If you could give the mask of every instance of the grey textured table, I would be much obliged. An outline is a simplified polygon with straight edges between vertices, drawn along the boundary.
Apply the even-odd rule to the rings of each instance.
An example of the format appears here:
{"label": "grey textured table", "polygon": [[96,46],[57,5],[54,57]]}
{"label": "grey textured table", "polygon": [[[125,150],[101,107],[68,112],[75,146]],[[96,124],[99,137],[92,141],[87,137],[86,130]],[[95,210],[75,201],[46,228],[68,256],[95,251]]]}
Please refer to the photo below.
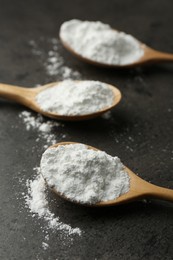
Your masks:
{"label": "grey textured table", "polygon": [[[58,207],[58,214],[64,222],[81,228],[83,232],[81,237],[75,237],[70,244],[63,243],[60,233],[56,232],[50,234],[49,246],[47,250],[42,249],[43,234],[40,227],[45,225],[44,220],[33,219],[30,213],[24,206],[24,200],[21,196],[22,192],[26,192],[25,180],[33,175],[33,167],[38,165],[43,149],[41,144],[36,144],[37,131],[27,132],[18,115],[24,108],[19,105],[0,99],[0,231],[0,260],[15,259],[49,259],[53,260],[58,259],[114,259],[123,260],[130,259],[135,260],[144,259],[151,260],[160,259],[169,260],[173,259],[173,208],[171,203],[155,201],[139,202],[112,208],[94,209],[79,207],[58,199],[52,206],[56,213],[56,203]],[[61,53],[65,60],[67,66],[79,71],[84,79],[96,79],[116,85],[121,89],[123,96],[122,102],[114,110],[110,119],[99,118],[91,121],[75,123],[67,123],[55,133],[59,141],[64,132],[67,136],[65,140],[83,142],[105,150],[112,155],[118,155],[126,165],[144,179],[161,186],[173,188],[172,168],[173,152],[172,141],[173,111],[173,64],[156,65],[128,70],[113,70],[99,69],[82,63],[74,58],[62,48]],[[45,39],[58,37],[59,26],[63,21],[74,18],[93,20],[100,20],[129,33],[156,49],[173,53],[173,2],[169,0],[165,1],[155,0],[140,1],[134,0],[124,1],[102,1],[98,0],[88,1],[62,1],[40,0],[20,1],[0,0],[0,82],[25,86],[32,86],[58,80],[56,76],[47,76],[44,67],[32,53],[28,42],[32,39],[38,42],[41,37]],[[43,48],[48,48],[46,39]]]}

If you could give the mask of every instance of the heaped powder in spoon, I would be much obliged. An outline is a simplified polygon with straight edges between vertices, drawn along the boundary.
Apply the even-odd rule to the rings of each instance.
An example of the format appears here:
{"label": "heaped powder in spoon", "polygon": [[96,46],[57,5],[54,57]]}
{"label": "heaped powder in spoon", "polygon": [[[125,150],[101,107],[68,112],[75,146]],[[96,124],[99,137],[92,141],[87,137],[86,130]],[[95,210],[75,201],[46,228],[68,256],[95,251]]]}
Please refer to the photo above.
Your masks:
{"label": "heaped powder in spoon", "polygon": [[41,173],[50,187],[53,187],[64,196],[76,202],[92,204],[102,201],[109,201],[117,198],[123,194],[128,192],[130,187],[130,178],[123,165],[118,157],[113,157],[102,151],[88,149],[87,145],[79,144],[71,144],[67,145],[61,145],[55,148],[48,148],[43,154],[40,165]]}
{"label": "heaped powder in spoon", "polygon": [[60,115],[66,115],[70,116],[75,115],[83,115],[92,113],[97,112],[101,110],[111,106],[114,100],[114,96],[113,91],[109,88],[107,84],[97,81],[79,81],[65,80],[52,87],[42,91],[37,95],[36,100],[40,107],[45,111],[51,112]]}
{"label": "heaped powder in spoon", "polygon": [[74,19],[63,23],[60,29],[60,38],[77,53],[86,58],[99,62],[106,64],[119,65],[126,65],[134,62],[141,58],[144,52],[139,43],[134,37],[123,32],[119,32],[111,28],[108,24],[104,24],[98,21],[97,22],[83,21]]}

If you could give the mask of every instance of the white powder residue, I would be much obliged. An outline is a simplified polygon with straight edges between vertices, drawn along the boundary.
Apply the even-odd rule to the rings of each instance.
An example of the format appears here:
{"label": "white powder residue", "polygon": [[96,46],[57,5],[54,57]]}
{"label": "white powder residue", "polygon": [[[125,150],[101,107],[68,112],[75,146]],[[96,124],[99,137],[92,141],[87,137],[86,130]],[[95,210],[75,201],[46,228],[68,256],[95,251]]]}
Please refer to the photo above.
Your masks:
{"label": "white powder residue", "polygon": [[19,117],[23,120],[24,124],[25,122],[26,130],[30,131],[31,130],[37,130],[38,132],[38,138],[35,140],[38,142],[41,136],[46,142],[46,145],[45,143],[44,148],[46,148],[50,145],[52,145],[56,143],[57,142],[56,137],[56,135],[52,133],[53,128],[56,127],[62,126],[62,123],[59,123],[52,120],[53,121],[47,120],[45,121],[43,117],[41,115],[33,116],[31,112],[26,111],[22,111],[19,115]]}
{"label": "white powder residue", "polygon": [[60,115],[83,115],[93,113],[109,107],[113,104],[114,98],[113,90],[109,88],[109,85],[98,81],[77,81],[67,80],[61,82],[58,84],[41,92],[37,95],[36,100],[40,107],[45,111],[56,113]]}
{"label": "white powder residue", "polygon": [[[80,73],[66,65],[66,62],[61,54],[60,55],[61,50],[61,46],[58,39],[54,38],[46,39],[42,38],[44,39],[39,39],[41,40],[37,42],[34,40],[30,40],[29,43],[31,45],[33,54],[39,57],[41,63],[44,67],[46,71],[47,76],[53,77],[53,79],[55,78],[59,80],[70,79],[68,78],[76,79],[80,79],[81,77]],[[43,49],[41,43],[45,41],[48,43],[49,47],[48,51],[46,52],[44,48]]]}
{"label": "white powder residue", "polygon": [[64,43],[68,44],[74,51],[82,56],[90,59],[96,61],[106,64],[120,65],[124,65],[132,63],[136,61],[141,58],[144,52],[139,43],[133,36],[114,30],[108,25],[102,23],[98,21],[96,22],[82,21],[74,19],[63,23],[60,29],[60,37]]}
{"label": "white powder residue", "polygon": [[46,242],[42,242],[42,248],[45,250],[47,250],[49,246]]}
{"label": "white powder residue", "polygon": [[67,145],[62,145],[55,148],[47,149],[42,156],[40,165],[42,174],[46,180],[49,186],[54,188],[66,197],[74,201],[84,203],[93,204],[102,201],[109,201],[117,198],[123,194],[128,192],[130,188],[130,178],[123,165],[118,157],[113,157],[102,151],[90,149],[85,145],[81,144],[71,144]]}
{"label": "white powder residue", "polygon": [[[74,78],[78,78],[80,77],[80,73],[71,69],[70,67],[64,65],[64,60],[57,51],[52,50],[48,52],[48,56],[47,60],[45,64],[46,71],[49,76],[53,76],[62,74],[61,75],[61,78],[66,79],[73,77]],[[58,44],[58,40],[57,43],[55,44]]]}
{"label": "white powder residue", "polygon": [[[48,201],[46,195],[46,186],[44,180],[40,174],[33,180],[28,180],[27,183],[28,193],[25,198],[26,204],[34,215],[36,214],[39,218],[43,218],[44,220],[48,222],[48,228],[59,231],[62,231],[68,235],[77,234],[77,235],[81,235],[81,230],[78,228],[72,228],[71,226],[60,221],[59,217],[56,217],[55,214],[51,213],[49,209]],[[39,173],[39,168],[37,170]]]}
{"label": "white powder residue", "polygon": [[104,113],[102,116],[103,119],[109,120],[111,117],[111,111],[107,111],[109,112]]}

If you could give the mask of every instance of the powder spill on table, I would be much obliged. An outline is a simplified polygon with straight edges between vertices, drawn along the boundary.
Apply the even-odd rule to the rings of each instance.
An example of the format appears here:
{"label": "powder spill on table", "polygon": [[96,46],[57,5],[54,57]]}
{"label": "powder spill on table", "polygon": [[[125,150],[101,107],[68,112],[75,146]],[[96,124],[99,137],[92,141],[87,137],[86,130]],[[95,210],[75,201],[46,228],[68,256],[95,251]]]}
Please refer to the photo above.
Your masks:
{"label": "powder spill on table", "polygon": [[[53,80],[64,80],[69,78],[74,79],[80,79],[81,77],[79,71],[75,70],[68,66],[62,55],[61,55],[59,50],[62,48],[60,44],[58,39],[54,38],[46,38],[42,37],[39,39],[35,40],[33,39],[29,41],[29,45],[31,46],[31,50],[33,54],[37,57],[38,57],[38,60],[43,67],[46,73],[47,77],[51,78]],[[50,46],[48,50],[45,50],[44,46],[42,46],[44,42],[45,40],[49,46]]]}
{"label": "powder spill on table", "polygon": [[30,210],[33,214],[37,214],[39,218],[43,218],[48,224],[48,228],[53,229],[51,230],[63,231],[66,235],[70,235],[74,234],[81,235],[81,230],[78,228],[72,228],[71,226],[60,221],[59,217],[56,217],[49,209],[48,201],[46,195],[46,186],[44,181],[42,177],[39,173],[39,168],[37,168],[38,176],[33,180],[28,180],[27,183],[28,191],[28,195],[26,195],[26,204],[29,208]]}
{"label": "powder spill on table", "polygon": [[[57,140],[56,141],[56,136],[52,131],[54,127],[58,128],[59,126],[63,126],[63,124],[55,121],[46,120],[40,115],[36,115],[34,116],[31,112],[27,111],[22,111],[19,115],[19,116],[23,121],[26,127],[26,130],[29,131],[36,130],[38,134],[36,141],[37,142],[42,138],[46,143],[44,146],[44,148],[46,148],[51,145],[55,144]],[[65,138],[65,135],[64,136]]]}

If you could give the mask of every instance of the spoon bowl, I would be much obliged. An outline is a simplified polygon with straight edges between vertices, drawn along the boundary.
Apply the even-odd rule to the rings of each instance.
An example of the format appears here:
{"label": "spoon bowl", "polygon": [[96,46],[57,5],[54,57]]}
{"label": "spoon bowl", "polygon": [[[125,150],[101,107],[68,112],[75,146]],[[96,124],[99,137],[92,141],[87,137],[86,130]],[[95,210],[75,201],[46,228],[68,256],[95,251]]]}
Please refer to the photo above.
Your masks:
{"label": "spoon bowl", "polygon": [[[70,201],[76,204],[92,207],[97,207],[114,206],[120,204],[128,203],[134,201],[149,198],[155,198],[163,200],[172,201],[173,203],[173,190],[157,186],[150,183],[137,176],[137,175],[128,168],[125,165],[125,170],[128,174],[130,178],[130,188],[128,192],[122,195],[116,199],[107,201],[102,201],[95,204],[90,204],[74,201],[60,193],[55,187],[50,187],[47,183],[45,179],[45,181],[49,188],[56,194],[62,198],[68,201]],[[61,142],[49,147],[51,149],[62,145],[77,144],[76,142]],[[99,150],[97,148],[90,146],[87,145],[88,149]]]}
{"label": "spoon bowl", "polygon": [[[141,50],[143,50],[143,55],[137,60],[131,63],[127,64],[109,64],[93,60],[83,56],[77,52],[66,42],[62,39],[61,34],[60,36],[60,40],[62,44],[65,48],[67,50],[73,55],[80,60],[89,64],[94,65],[99,67],[110,68],[128,68],[149,64],[157,63],[166,61],[167,62],[173,62],[173,54],[162,52],[155,50],[149,47],[143,43],[136,39],[138,42],[140,46]],[[112,29],[113,30],[117,31],[118,30]]]}
{"label": "spoon bowl", "polygon": [[85,120],[97,117],[113,108],[118,104],[121,99],[121,93],[119,89],[111,85],[107,84],[107,87],[111,89],[114,96],[114,98],[113,102],[109,107],[105,107],[105,108],[99,111],[83,115],[60,115],[56,113],[45,111],[40,107],[36,100],[36,96],[41,92],[48,88],[50,88],[56,85],[56,86],[61,82],[53,82],[55,83],[50,83],[43,86],[38,87],[34,88],[26,88],[9,85],[0,83],[0,97],[3,97],[17,102],[47,117],[65,121],[76,121]]}

